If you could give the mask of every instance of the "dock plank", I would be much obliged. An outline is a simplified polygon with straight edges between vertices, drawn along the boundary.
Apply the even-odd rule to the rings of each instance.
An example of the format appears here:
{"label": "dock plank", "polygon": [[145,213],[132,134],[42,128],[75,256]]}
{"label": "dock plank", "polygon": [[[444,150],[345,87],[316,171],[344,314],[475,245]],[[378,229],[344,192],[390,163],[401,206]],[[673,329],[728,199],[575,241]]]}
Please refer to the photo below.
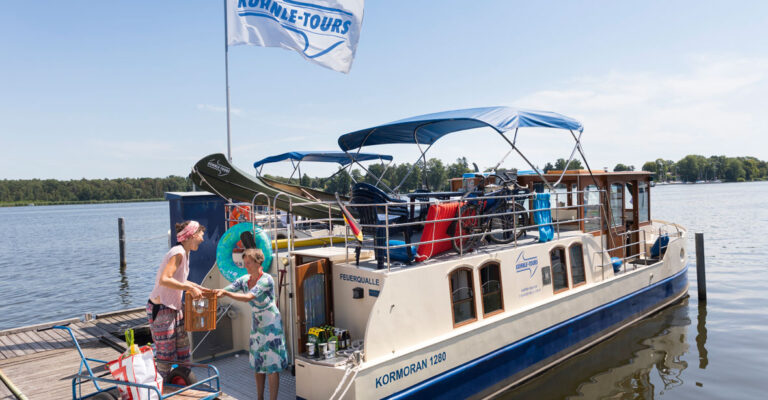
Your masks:
{"label": "dock plank", "polygon": [[21,349],[19,345],[14,342],[6,335],[0,337],[0,344],[2,344],[5,350],[14,353],[16,357],[25,355],[26,353]]}
{"label": "dock plank", "polygon": [[65,348],[74,346],[72,339],[68,332],[60,329],[51,329],[43,332],[47,333],[50,336],[55,337]]}
{"label": "dock plank", "polygon": [[62,337],[55,335],[49,331],[42,331],[37,333],[43,338],[47,340],[49,344],[50,344],[56,349],[66,348],[66,343]]}
{"label": "dock plank", "polygon": [[27,334],[27,332],[19,332],[15,334],[12,337],[24,343],[24,345],[28,346],[32,348],[37,352],[44,350],[43,346]]}
{"label": "dock plank", "polygon": [[[71,398],[71,375],[76,373],[80,364],[79,354],[75,350],[71,349],[54,350],[38,353],[0,362],[0,367],[16,386],[31,400],[38,399]],[[111,360],[120,355],[115,350],[92,343],[84,346],[83,351],[86,357],[105,360]],[[83,394],[95,392],[91,383],[83,387]]]}
{"label": "dock plank", "polygon": [[24,355],[34,353],[36,352],[36,349],[31,346],[18,338],[16,334],[13,334],[5,336],[6,341],[11,343],[18,350],[24,353]]}
{"label": "dock plank", "polygon": [[32,331],[19,332],[20,336],[24,335],[34,344],[35,344],[39,347],[38,351],[42,351],[53,350],[54,348],[47,340],[40,336],[36,331]]}

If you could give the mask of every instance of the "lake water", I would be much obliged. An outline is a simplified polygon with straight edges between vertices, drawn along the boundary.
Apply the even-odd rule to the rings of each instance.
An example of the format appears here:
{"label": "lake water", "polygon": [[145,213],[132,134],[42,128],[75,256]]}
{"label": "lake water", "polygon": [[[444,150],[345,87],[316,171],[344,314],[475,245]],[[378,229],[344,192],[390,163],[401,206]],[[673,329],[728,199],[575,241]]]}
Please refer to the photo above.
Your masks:
{"label": "lake water", "polygon": [[[695,267],[689,270],[690,298],[634,325],[606,341],[552,369],[501,397],[505,399],[557,399],[564,398],[647,399],[663,398],[674,399],[763,399],[768,373],[768,196],[768,183],[657,186],[652,191],[652,218],[680,223],[691,231],[705,233],[708,300],[706,304],[698,303]],[[85,312],[103,312],[144,305],[152,288],[155,271],[167,248],[168,206],[166,202],[121,204],[0,208],[0,292],[4,298],[0,306],[0,329],[80,316]],[[117,217],[126,217],[127,270],[120,273],[117,231]],[[688,252],[693,258],[695,250],[692,234]]]}
{"label": "lake water", "polygon": [[[144,305],[153,286],[155,273],[168,247],[169,211],[167,202],[20,207],[0,208],[0,290],[3,300],[0,304],[0,330],[8,328],[82,316],[86,312],[105,312]],[[119,262],[118,217],[125,217],[127,269],[121,274]]]}
{"label": "lake water", "polygon": [[694,267],[689,270],[690,298],[634,325],[609,339],[500,397],[505,400],[534,398],[541,399],[583,398],[592,399],[765,399],[768,374],[768,202],[768,182],[753,183],[678,185],[659,185],[652,189],[652,218],[680,223],[691,232],[703,232],[705,240],[707,302],[699,304],[697,294],[694,234],[687,249]]}

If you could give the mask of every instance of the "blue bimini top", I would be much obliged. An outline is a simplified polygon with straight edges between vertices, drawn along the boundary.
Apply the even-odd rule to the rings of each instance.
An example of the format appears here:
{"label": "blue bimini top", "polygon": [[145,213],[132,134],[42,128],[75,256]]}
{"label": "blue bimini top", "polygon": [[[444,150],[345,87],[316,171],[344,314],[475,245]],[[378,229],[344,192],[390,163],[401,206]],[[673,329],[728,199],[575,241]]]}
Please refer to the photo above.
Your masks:
{"label": "blue bimini top", "polygon": [[583,127],[579,121],[555,112],[517,109],[509,107],[485,107],[441,112],[412,117],[342,135],[337,141],[342,150],[346,151],[372,145],[400,143],[410,143],[431,145],[442,136],[459,131],[483,127],[490,127],[501,133],[523,127],[534,127],[555,128],[583,132]]}
{"label": "blue bimini top", "polygon": [[392,161],[393,157],[390,155],[367,153],[349,153],[338,151],[309,151],[297,152],[289,152],[265,158],[254,163],[254,168],[258,168],[265,164],[278,162],[286,160],[301,161],[324,162],[333,162],[345,166],[353,162],[357,162],[371,160],[383,160]]}

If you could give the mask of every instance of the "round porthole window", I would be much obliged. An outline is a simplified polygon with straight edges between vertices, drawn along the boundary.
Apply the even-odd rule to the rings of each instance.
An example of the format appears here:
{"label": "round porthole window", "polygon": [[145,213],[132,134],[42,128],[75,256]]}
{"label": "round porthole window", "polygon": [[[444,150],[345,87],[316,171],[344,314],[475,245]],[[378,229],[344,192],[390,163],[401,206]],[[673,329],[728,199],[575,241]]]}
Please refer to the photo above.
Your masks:
{"label": "round porthole window", "polygon": [[685,249],[681,248],[680,253],[680,257],[681,261],[685,262]]}

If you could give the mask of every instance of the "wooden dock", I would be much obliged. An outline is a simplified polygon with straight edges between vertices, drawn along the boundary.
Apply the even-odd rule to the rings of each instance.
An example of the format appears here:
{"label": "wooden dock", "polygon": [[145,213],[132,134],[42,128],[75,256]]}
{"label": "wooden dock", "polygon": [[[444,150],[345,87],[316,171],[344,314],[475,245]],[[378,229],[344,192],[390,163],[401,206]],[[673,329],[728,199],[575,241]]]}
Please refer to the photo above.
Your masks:
{"label": "wooden dock", "polygon": [[[86,357],[109,361],[118,357],[125,345],[123,341],[116,336],[128,329],[140,329],[146,326],[146,314],[144,308],[136,308],[99,315],[88,321],[72,319],[0,331],[0,370],[22,394],[31,399],[72,398],[71,376],[77,372],[80,358],[69,335],[66,331],[56,329],[41,331],[36,329],[57,325],[69,324]],[[16,398],[5,384],[0,383],[0,399],[12,399]]]}
{"label": "wooden dock", "polygon": [[[106,361],[114,360],[125,350],[125,343],[119,336],[127,329],[148,329],[145,309],[143,307],[95,315],[91,320],[72,319],[0,331],[0,373],[28,399],[61,399],[72,398],[72,376],[77,373],[81,360],[67,331],[56,329],[37,331],[38,328],[69,324],[86,357]],[[0,400],[16,400],[17,398],[5,383],[0,380]],[[93,384],[84,384],[83,395],[95,392]],[[233,399],[224,394],[221,399]]]}
{"label": "wooden dock", "polygon": [[[80,363],[80,358],[68,333],[64,330],[54,329],[38,332],[37,329],[66,324],[72,329],[86,357],[106,361],[115,360],[125,349],[125,344],[121,336],[126,329],[148,330],[145,308],[143,307],[95,315],[87,321],[78,318],[0,331],[0,376],[5,376],[28,400],[45,399],[72,399],[72,376],[77,373]],[[232,355],[207,361],[219,370],[223,393],[219,398],[223,400],[255,399],[255,385],[253,371],[249,366],[248,354],[241,352],[236,355]],[[295,379],[289,371],[281,371],[279,399],[295,399]],[[0,400],[18,400],[11,390],[0,379]],[[93,384],[83,384],[83,395],[95,392]],[[264,395],[269,395],[269,387]],[[182,400],[187,397],[178,397]]]}

